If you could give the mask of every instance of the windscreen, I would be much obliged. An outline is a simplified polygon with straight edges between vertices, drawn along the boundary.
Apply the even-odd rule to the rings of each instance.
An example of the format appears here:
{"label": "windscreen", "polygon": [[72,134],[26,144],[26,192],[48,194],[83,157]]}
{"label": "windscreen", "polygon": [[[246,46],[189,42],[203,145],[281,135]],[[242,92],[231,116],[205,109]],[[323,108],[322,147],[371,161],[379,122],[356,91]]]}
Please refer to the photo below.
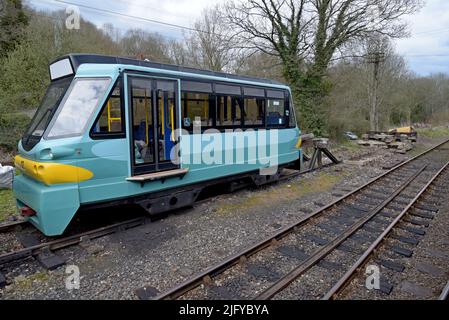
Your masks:
{"label": "windscreen", "polygon": [[52,117],[63,97],[70,85],[73,78],[67,78],[52,82],[49,86],[45,95],[30,124],[22,140],[22,144],[25,149],[28,150],[32,149],[40,140]]}
{"label": "windscreen", "polygon": [[94,112],[100,101],[105,95],[106,91],[112,79],[108,78],[88,79],[79,78],[75,80],[61,106],[55,116],[55,120],[49,130],[47,138],[53,138],[74,136],[81,135],[85,130],[88,122]]}

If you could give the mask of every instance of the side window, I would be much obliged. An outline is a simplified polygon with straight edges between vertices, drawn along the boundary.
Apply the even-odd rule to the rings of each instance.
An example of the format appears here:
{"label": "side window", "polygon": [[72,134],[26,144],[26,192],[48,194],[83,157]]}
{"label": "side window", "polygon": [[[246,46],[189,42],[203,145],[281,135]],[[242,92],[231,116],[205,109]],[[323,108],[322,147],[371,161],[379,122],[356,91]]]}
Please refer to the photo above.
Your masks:
{"label": "side window", "polygon": [[264,126],[265,122],[265,104],[266,106],[265,97],[265,91],[263,88],[251,87],[243,87],[244,101],[244,125],[248,127],[256,126]]}
{"label": "side window", "polygon": [[265,98],[244,98],[244,118],[245,126],[264,126],[265,110]]}
{"label": "side window", "polygon": [[157,126],[153,118],[153,92],[152,88],[154,83],[153,80],[144,78],[131,78],[131,97],[130,105],[132,113],[132,124],[134,155],[134,165],[144,165],[153,164],[155,161],[155,142],[155,125]]}
{"label": "side window", "polygon": [[193,128],[193,125],[195,121],[201,122],[202,129],[212,128],[215,115],[215,96],[213,95],[212,84],[207,82],[182,80],[181,83],[181,116],[182,128],[192,132]]}
{"label": "side window", "polygon": [[124,121],[123,117],[124,113],[124,106],[122,105],[121,88],[121,81],[119,80],[116,84],[109,98],[105,104],[97,120],[92,129],[91,135],[95,138],[95,135],[102,136],[112,134],[124,134]]}
{"label": "side window", "polygon": [[215,100],[212,94],[205,93],[201,93],[183,92],[181,101],[182,117],[182,124],[183,128],[190,131],[193,130],[193,125],[195,121],[201,122],[201,128],[208,128],[213,126],[213,121],[215,110]]}
{"label": "side window", "polygon": [[229,126],[240,127],[242,123],[242,100],[240,97],[232,96],[218,96],[217,107],[217,116],[216,123],[217,127],[224,127]]}
{"label": "side window", "polygon": [[267,127],[280,127],[285,126],[286,122],[285,111],[285,99],[283,98],[267,98]]}
{"label": "side window", "polygon": [[215,91],[217,95],[217,108],[216,127],[241,127],[242,123],[242,119],[243,101],[241,97],[242,95],[242,87],[234,85],[222,84],[219,83],[215,85]]}
{"label": "side window", "polygon": [[292,98],[289,94],[289,126],[290,128],[294,128],[297,126],[297,122],[295,112],[294,105],[292,99]]}

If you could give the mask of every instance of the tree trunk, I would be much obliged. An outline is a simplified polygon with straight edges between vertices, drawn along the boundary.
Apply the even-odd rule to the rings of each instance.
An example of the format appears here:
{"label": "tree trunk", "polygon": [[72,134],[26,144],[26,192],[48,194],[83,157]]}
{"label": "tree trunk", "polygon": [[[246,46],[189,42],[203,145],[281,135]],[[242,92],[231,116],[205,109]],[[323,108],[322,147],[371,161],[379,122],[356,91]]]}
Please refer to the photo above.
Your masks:
{"label": "tree trunk", "polygon": [[380,60],[377,56],[374,62],[373,82],[372,97],[370,112],[370,131],[379,131],[379,125],[378,104],[378,98],[379,76],[379,70]]}

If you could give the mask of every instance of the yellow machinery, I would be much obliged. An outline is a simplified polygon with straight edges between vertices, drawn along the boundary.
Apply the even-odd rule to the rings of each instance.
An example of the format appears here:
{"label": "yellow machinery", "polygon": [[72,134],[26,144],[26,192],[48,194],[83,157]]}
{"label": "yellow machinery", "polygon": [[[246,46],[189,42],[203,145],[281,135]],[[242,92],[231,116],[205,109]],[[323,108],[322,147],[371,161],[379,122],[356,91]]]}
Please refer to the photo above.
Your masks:
{"label": "yellow machinery", "polygon": [[413,127],[409,126],[407,127],[405,127],[393,129],[389,130],[389,133],[406,134],[412,134],[416,132]]}

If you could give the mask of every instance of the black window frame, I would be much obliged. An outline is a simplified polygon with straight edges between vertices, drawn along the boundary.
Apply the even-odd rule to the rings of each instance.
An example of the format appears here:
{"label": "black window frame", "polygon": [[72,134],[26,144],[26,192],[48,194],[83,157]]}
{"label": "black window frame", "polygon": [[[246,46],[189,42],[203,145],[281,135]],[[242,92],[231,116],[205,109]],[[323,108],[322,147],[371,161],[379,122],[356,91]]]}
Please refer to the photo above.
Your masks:
{"label": "black window frame", "polygon": [[[283,89],[274,89],[270,88],[269,90],[267,87],[266,92],[266,103],[265,107],[266,113],[265,112],[266,121],[268,117],[268,100],[276,100],[276,99],[280,100],[284,100],[283,114],[284,120],[284,124],[280,125],[269,125],[267,121],[266,122],[266,128],[267,130],[274,129],[285,129],[290,128],[289,125],[289,116],[286,116],[286,111],[291,109],[290,108],[289,106],[287,90]],[[282,92],[283,94],[283,98],[270,96],[268,95],[268,91],[277,92]]]}
{"label": "black window frame", "polygon": [[[216,129],[220,131],[221,132],[225,132],[225,130],[234,129],[243,129],[244,127],[244,111],[243,107],[244,103],[244,99],[242,95],[241,95],[219,94],[215,93],[216,101],[215,116],[216,114],[214,125],[214,129]],[[240,125],[222,125],[218,126],[217,124],[218,106],[218,101],[220,97],[225,97],[223,98],[231,97],[231,108],[232,108],[232,99],[235,98],[239,100],[239,104],[241,115]],[[231,118],[232,116],[234,111],[231,109]]]}
{"label": "black window frame", "polygon": [[[293,103],[293,100],[289,91],[286,91],[286,101],[288,108],[289,112],[288,121],[288,126],[286,126],[290,129],[295,128],[297,127],[297,123],[296,114]],[[294,122],[292,124],[292,118]]]}
{"label": "black window frame", "polygon": [[[178,107],[178,103],[180,88],[178,84],[179,78],[172,78],[168,75],[164,75],[144,72],[138,72],[134,70],[124,70],[128,79],[127,83],[128,115],[129,118],[128,123],[134,124],[133,99],[133,79],[140,79],[148,81],[151,81],[151,89],[152,93],[151,100],[152,106],[156,106],[158,102],[157,99],[158,92],[157,85],[157,81],[163,81],[172,82],[175,84],[174,93],[175,109]],[[133,125],[130,128],[130,140],[129,138],[131,173],[134,176],[145,174],[149,172],[160,172],[180,168],[180,165],[174,165],[170,160],[160,161],[159,158],[158,144],[153,142],[153,148],[154,158],[152,163],[136,163],[134,148],[134,144]],[[152,109],[153,121],[157,121],[158,116],[157,113],[157,107]],[[158,136],[156,125],[153,125],[153,137]],[[178,112],[175,112],[175,122],[179,123],[179,117]]]}
{"label": "black window frame", "polygon": [[[99,113],[95,119],[91,128],[89,132],[89,137],[93,140],[101,140],[118,139],[122,139],[126,138],[126,125],[125,106],[124,83],[123,79],[123,75],[120,75],[116,80],[103,105],[101,108]],[[107,106],[109,100],[112,96],[116,87],[120,81],[120,93],[121,115],[121,132],[101,133],[95,133],[94,130],[96,125],[100,119],[104,111]]]}
{"label": "black window frame", "polygon": [[[254,96],[244,96],[243,99],[243,108],[242,112],[243,124],[243,128],[249,129],[250,128],[255,129],[259,129],[266,128],[266,122],[267,124],[266,117],[266,113],[267,99],[266,97]],[[247,125],[245,122],[246,120],[245,115],[245,100],[248,99],[256,99],[256,101],[259,99],[263,99],[264,103],[263,108],[263,119],[262,124],[251,125]]]}
{"label": "black window frame", "polygon": [[[133,81],[134,79],[139,80],[145,80],[151,82],[151,102],[152,106],[156,105],[155,97],[154,92],[156,88],[155,83],[155,79],[148,75],[142,74],[127,73],[128,97],[128,110],[129,118],[128,122],[130,125],[130,139],[129,139],[131,159],[131,165],[132,177],[140,174],[144,174],[148,172],[156,172],[158,159],[156,150],[157,146],[158,147],[153,139],[153,144],[152,148],[153,154],[153,161],[146,163],[136,163],[135,153],[134,136],[134,110]],[[153,121],[156,121],[154,108],[152,107],[151,112],[153,116]],[[156,137],[156,127],[154,123],[153,124],[153,137]]]}
{"label": "black window frame", "polygon": [[[181,93],[181,97],[180,101],[181,105],[180,107],[181,115],[180,114],[181,120],[181,128],[188,131],[189,133],[193,133],[193,122],[191,119],[191,125],[188,129],[184,125],[184,119],[183,115],[185,114],[184,110],[185,106],[183,102],[188,100],[187,99],[183,99],[185,93],[186,94],[205,94],[209,95],[209,110],[212,102],[214,106],[212,109],[212,114],[213,115],[209,114],[209,118],[213,119],[212,120],[212,125],[210,126],[201,126],[201,132],[202,134],[205,130],[214,129],[216,128],[217,105],[217,97],[215,93],[194,91],[185,91],[181,90],[180,95]],[[209,112],[210,113],[210,109]]]}
{"label": "black window frame", "polygon": [[[223,133],[230,129],[248,129],[252,128],[256,130],[261,129],[269,130],[276,129],[285,129],[296,128],[297,125],[289,127],[290,122],[289,118],[292,112],[287,117],[285,114],[286,110],[290,110],[289,100],[290,98],[289,90],[285,88],[272,87],[268,84],[266,85],[262,83],[260,85],[231,82],[220,80],[214,80],[198,78],[193,75],[191,76],[186,75],[176,76],[171,75],[161,72],[151,72],[139,71],[131,69],[124,69],[123,71],[128,73],[128,75],[133,75],[151,77],[171,77],[180,81],[178,91],[181,96],[179,100],[181,104],[180,109],[179,118],[183,113],[182,96],[184,92],[205,94],[208,93],[215,101],[215,113],[212,126],[202,127],[201,134],[208,129],[214,129],[219,132]],[[243,107],[245,98],[244,91],[244,87],[264,90],[265,96],[265,117],[263,126],[244,126],[244,111],[242,108],[242,120],[239,126],[230,125],[224,126],[217,126],[218,104],[218,98],[221,96],[233,96],[239,98]],[[284,114],[285,122],[283,125],[271,126],[269,127],[267,123],[267,109],[269,96],[267,94],[269,91],[282,92],[284,97]],[[194,82],[206,84],[210,84],[212,87],[212,92],[194,91],[190,91],[182,90],[182,82]],[[215,87],[217,84],[222,85],[235,86],[240,87],[241,95],[217,94]],[[181,118],[181,128],[185,130],[187,129],[183,126],[183,119]],[[190,134],[193,131],[187,130]]]}
{"label": "black window frame", "polygon": [[[204,93],[214,94],[213,82],[204,81],[196,80],[198,81],[187,79],[181,79],[181,86],[180,91],[183,92],[187,92]],[[188,88],[184,88],[184,87],[192,84],[193,83],[195,83],[200,85],[199,87],[195,88],[196,89],[200,88],[201,85],[205,86],[210,86],[210,90],[202,90],[204,91],[198,90],[193,90]]]}

